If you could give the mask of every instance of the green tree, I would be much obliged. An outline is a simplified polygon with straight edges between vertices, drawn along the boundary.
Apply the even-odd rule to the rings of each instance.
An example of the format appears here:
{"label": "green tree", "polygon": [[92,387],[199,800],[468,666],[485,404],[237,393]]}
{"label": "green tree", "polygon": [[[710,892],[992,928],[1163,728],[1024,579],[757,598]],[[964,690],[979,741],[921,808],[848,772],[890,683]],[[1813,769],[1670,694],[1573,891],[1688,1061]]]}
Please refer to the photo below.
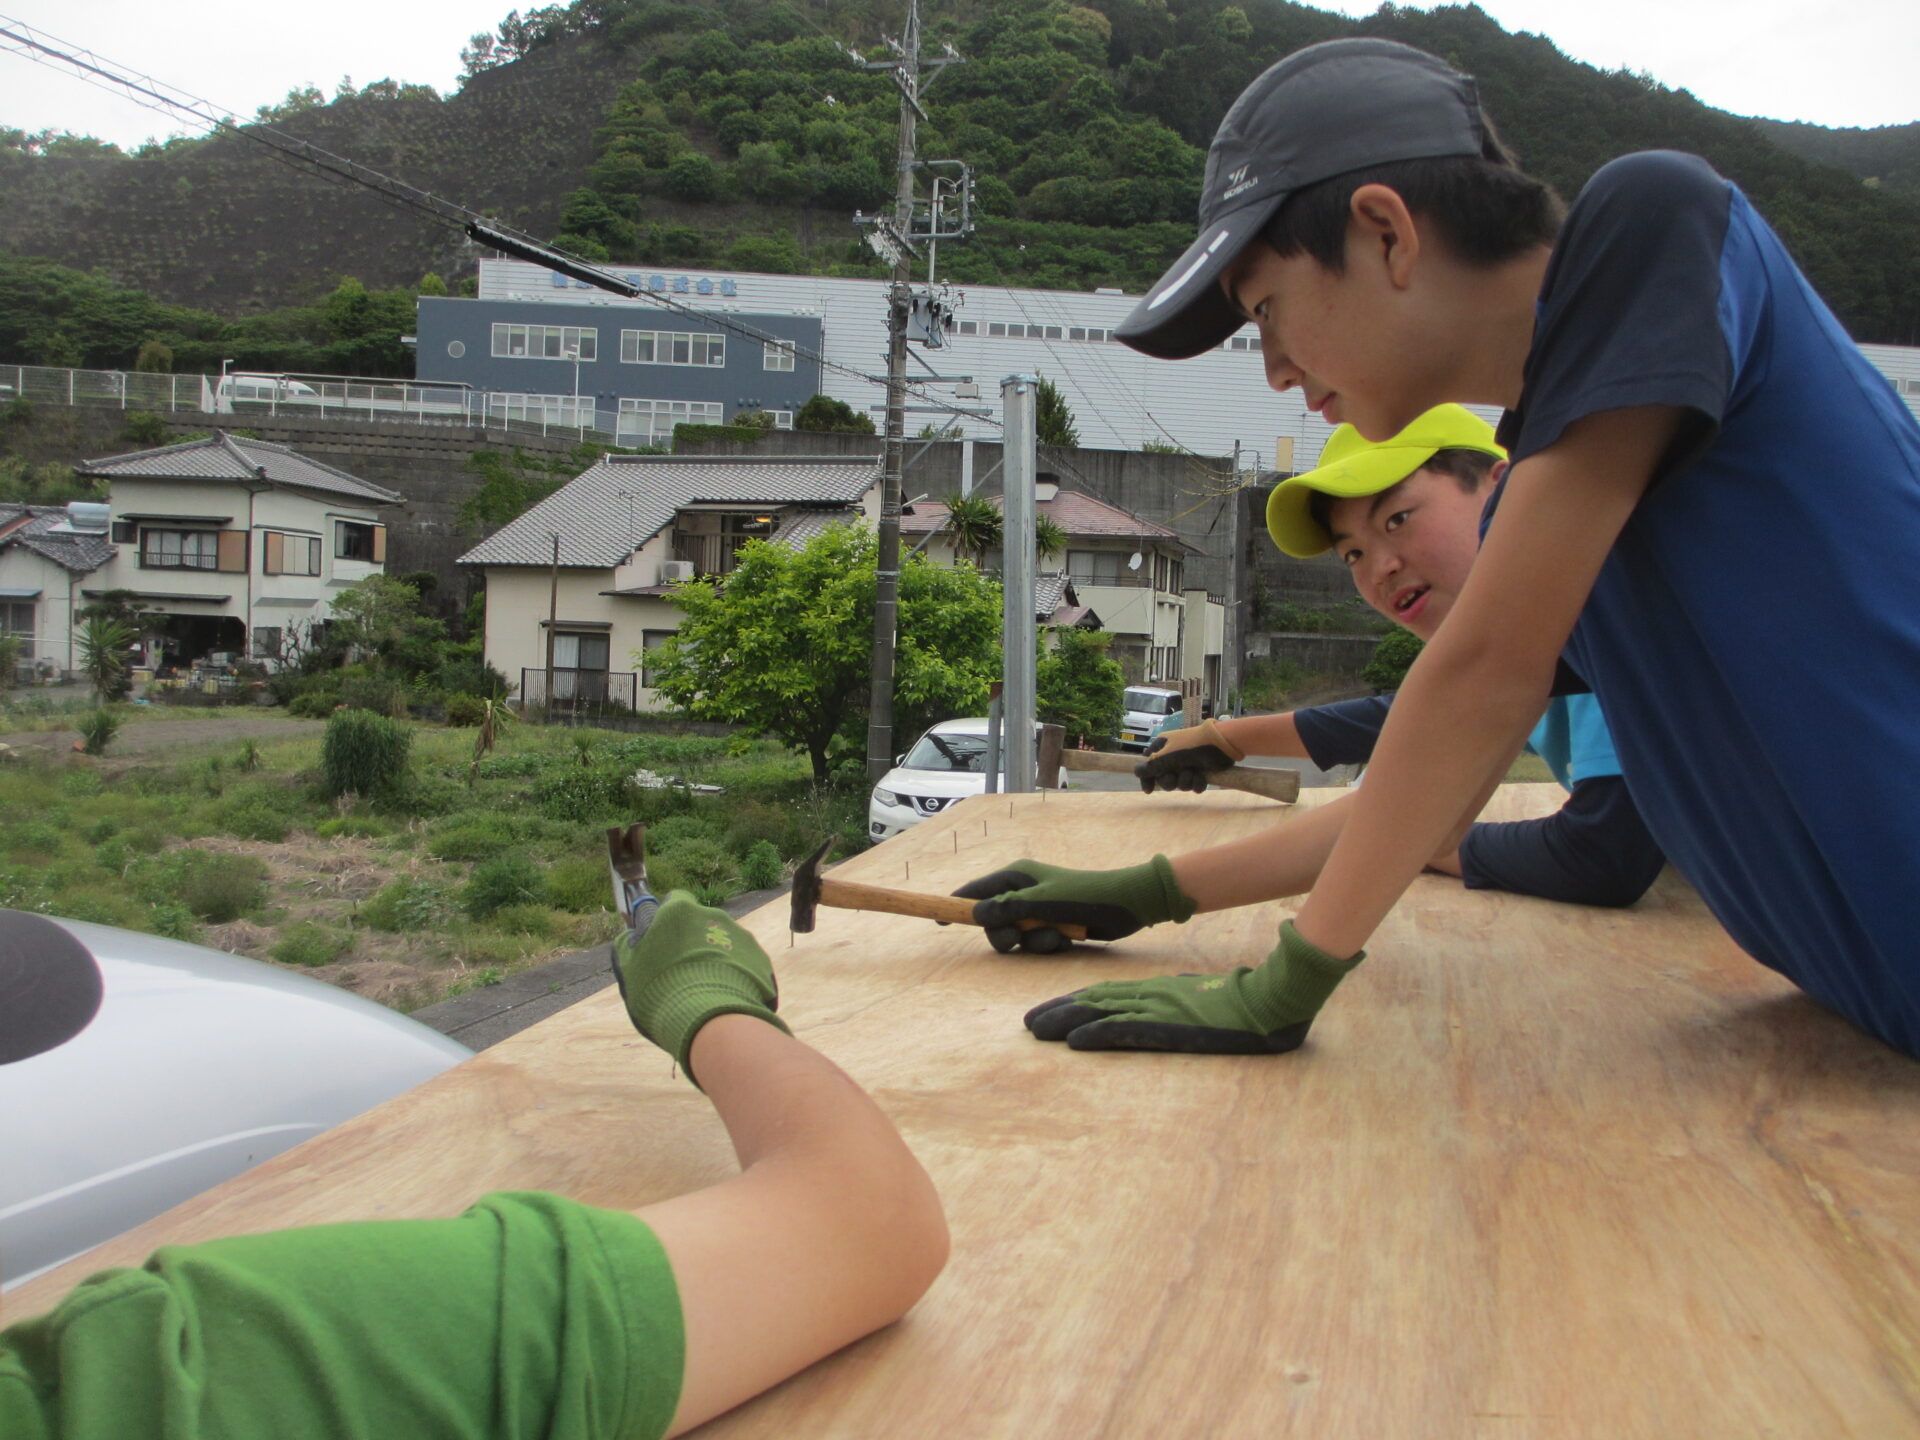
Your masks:
{"label": "green tree", "polygon": [[437,668],[447,632],[444,623],[421,612],[419,592],[414,586],[378,573],[347,586],[333,597],[331,612],[335,633],[343,644],[365,653],[375,671],[396,670],[406,674],[423,674]]}
{"label": "green tree", "polygon": [[174,354],[172,348],[160,340],[151,338],[142,342],[135,357],[133,368],[136,372],[155,373],[169,373],[173,370]]}
{"label": "green tree", "polygon": [[796,413],[795,426],[796,430],[820,433],[845,433],[870,435],[876,433],[874,423],[870,416],[858,414],[845,402],[820,394],[811,397]]}
{"label": "green tree", "polygon": [[1423,648],[1423,642],[1411,631],[1397,627],[1381,638],[1361,677],[1364,682],[1381,692],[1399,690],[1408,670]]}
{"label": "green tree", "polygon": [[1080,741],[1099,742],[1118,734],[1122,718],[1122,699],[1125,686],[1123,667],[1108,654],[1114,637],[1105,632],[1074,628],[1045,630],[1036,669],[1037,714],[1040,721],[1064,726],[1067,745],[1077,745]]}
{"label": "green tree", "polygon": [[[771,736],[809,755],[815,780],[826,780],[836,757],[862,753],[870,674],[875,556],[875,539],[865,527],[835,526],[796,551],[756,539],[742,549],[723,585],[710,579],[680,586],[674,598],[686,615],[673,638],[645,658],[662,695],[697,717],[739,724],[752,734]],[[997,583],[971,570],[954,570],[915,559],[903,567],[894,697],[896,724],[903,735],[945,716],[978,712],[999,669],[1000,592]]]}
{"label": "green tree", "polygon": [[1039,443],[1066,448],[1079,447],[1080,441],[1073,415],[1059,389],[1047,378],[1041,377],[1036,388],[1036,435]]}

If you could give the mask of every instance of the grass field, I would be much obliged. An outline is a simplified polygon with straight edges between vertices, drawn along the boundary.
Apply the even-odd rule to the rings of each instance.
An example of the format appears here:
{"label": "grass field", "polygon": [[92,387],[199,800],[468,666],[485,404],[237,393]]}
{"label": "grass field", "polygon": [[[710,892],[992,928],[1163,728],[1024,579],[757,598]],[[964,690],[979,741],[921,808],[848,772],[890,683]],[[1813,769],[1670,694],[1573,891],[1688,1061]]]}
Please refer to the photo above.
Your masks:
{"label": "grass field", "polygon": [[[184,938],[308,972],[403,1010],[417,1007],[616,934],[605,860],[605,826],[644,820],[655,888],[690,887],[711,902],[773,882],[829,834],[849,851],[864,846],[865,781],[815,788],[805,762],[777,746],[707,737],[507,726],[494,753],[473,764],[475,730],[413,724],[408,779],[381,799],[326,799],[320,784],[321,736],[200,743],[95,759],[58,750],[25,750],[0,768],[0,905]],[[684,783],[644,789],[632,780],[639,770]],[[695,794],[692,783],[724,786],[722,795]]]}

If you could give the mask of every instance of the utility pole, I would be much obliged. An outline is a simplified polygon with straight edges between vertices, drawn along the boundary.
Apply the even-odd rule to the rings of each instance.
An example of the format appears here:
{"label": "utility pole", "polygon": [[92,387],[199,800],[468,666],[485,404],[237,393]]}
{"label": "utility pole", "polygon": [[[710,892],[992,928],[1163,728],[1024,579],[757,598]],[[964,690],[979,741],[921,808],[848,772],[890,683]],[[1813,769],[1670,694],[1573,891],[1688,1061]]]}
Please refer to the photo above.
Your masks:
{"label": "utility pole", "polygon": [[[912,236],[915,204],[916,124],[925,114],[919,102],[922,68],[918,0],[909,0],[907,21],[900,41],[888,41],[897,58],[879,62],[860,61],[867,69],[889,70],[902,94],[892,223],[878,218],[868,231],[868,243],[893,265],[888,294],[888,368],[882,508],[879,522],[867,760],[869,780],[879,780],[893,764],[893,694],[900,569],[899,525],[903,498],[904,436],[908,330],[915,252]],[[926,68],[937,70],[960,59],[949,46],[944,56],[925,62]]]}

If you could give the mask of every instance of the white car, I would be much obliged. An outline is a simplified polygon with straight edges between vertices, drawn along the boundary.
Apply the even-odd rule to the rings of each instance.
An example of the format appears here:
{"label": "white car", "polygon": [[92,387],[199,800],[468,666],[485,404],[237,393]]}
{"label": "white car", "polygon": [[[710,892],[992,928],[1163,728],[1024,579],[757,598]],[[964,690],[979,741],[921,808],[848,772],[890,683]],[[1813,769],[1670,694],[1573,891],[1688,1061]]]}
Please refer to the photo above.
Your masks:
{"label": "white car", "polygon": [[[965,718],[944,721],[929,728],[873,789],[869,807],[869,836],[874,843],[887,839],[965,797],[986,792],[987,719]],[[1066,771],[1062,769],[1059,788],[1066,789]]]}
{"label": "white car", "polygon": [[1182,709],[1183,699],[1180,691],[1156,686],[1129,686],[1124,690],[1122,703],[1124,714],[1119,741],[1122,747],[1144,750],[1164,720]]}
{"label": "white car", "polygon": [[111,927],[0,909],[0,1269],[0,1286],[22,1282],[469,1058],[469,1049],[414,1020],[312,978],[212,949]]}

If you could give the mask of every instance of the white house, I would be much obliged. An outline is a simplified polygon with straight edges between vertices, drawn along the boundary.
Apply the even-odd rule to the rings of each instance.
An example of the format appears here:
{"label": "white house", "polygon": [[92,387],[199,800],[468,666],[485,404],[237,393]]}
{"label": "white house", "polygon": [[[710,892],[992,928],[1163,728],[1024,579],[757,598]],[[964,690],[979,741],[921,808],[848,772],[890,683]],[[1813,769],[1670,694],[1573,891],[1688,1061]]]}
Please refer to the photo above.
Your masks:
{"label": "white house", "polygon": [[113,555],[105,520],[105,505],[48,506],[0,505],[0,634],[10,634],[20,639],[19,677],[59,675],[75,667],[71,644],[72,617],[84,603],[79,590]]}
{"label": "white house", "polygon": [[218,433],[210,438],[81,463],[75,471],[108,482],[107,504],[70,506],[68,519],[50,522],[40,506],[26,517],[0,521],[0,591],[6,594],[8,628],[31,628],[35,654],[70,672],[79,663],[72,617],[90,601],[112,591],[130,591],[150,616],[141,641],[148,666],[183,665],[215,653],[268,659],[279,656],[291,632],[301,635],[330,615],[332,598],[345,586],[385,569],[385,510],[405,497],[275,444]]}
{"label": "white house", "polygon": [[761,459],[685,456],[609,455],[461,556],[460,563],[482,568],[486,587],[485,658],[514,684],[521,699],[538,704],[547,699],[548,630],[553,634],[553,693],[557,702],[612,703],[644,711],[661,703],[632,658],[656,647],[677,628],[682,614],[668,598],[676,582],[730,571],[736,550],[756,536],[797,547],[833,523],[878,521],[882,472],[878,458],[845,457]]}
{"label": "white house", "polygon": [[[1203,682],[1203,695],[1220,704],[1226,610],[1203,589],[1185,587],[1182,562],[1195,549],[1172,531],[1087,495],[1042,479],[1036,487],[1036,517],[1053,520],[1067,536],[1065,553],[1037,561],[1037,590],[1067,600],[1073,608],[1064,608],[1050,618],[1053,624],[1075,624],[1088,609],[1115,639],[1111,654],[1121,664],[1129,683],[1197,678]],[[903,543],[948,564],[954,560],[953,542],[943,531],[948,511],[938,504],[921,506],[901,519]],[[988,568],[998,568],[998,554],[988,555]],[[991,496],[990,502],[999,507],[1003,497]]]}

